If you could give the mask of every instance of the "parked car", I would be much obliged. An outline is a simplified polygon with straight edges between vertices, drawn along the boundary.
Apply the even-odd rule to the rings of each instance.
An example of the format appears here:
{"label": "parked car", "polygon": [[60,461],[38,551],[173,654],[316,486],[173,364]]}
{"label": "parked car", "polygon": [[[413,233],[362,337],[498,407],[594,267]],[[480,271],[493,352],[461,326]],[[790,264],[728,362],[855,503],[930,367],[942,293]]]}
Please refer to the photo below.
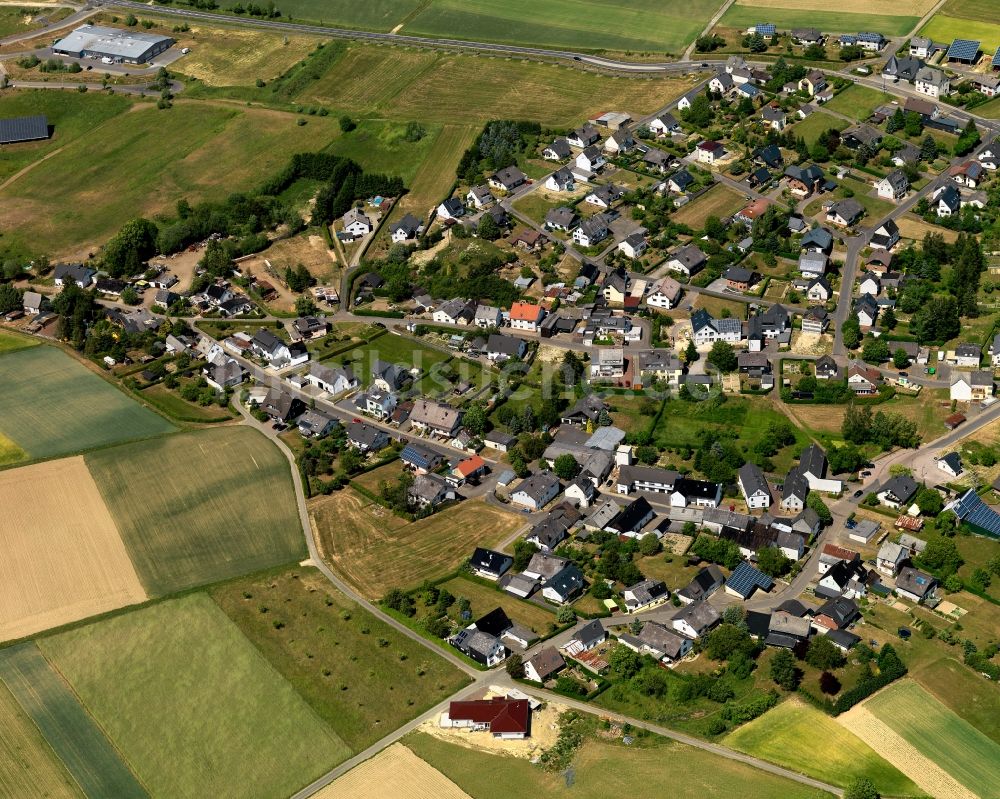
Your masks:
{"label": "parked car", "polygon": [[[859,498],[863,496],[864,492],[862,489],[858,489],[860,490],[855,491],[853,495],[855,499],[856,498]],[[852,528],[857,525],[851,525]]]}

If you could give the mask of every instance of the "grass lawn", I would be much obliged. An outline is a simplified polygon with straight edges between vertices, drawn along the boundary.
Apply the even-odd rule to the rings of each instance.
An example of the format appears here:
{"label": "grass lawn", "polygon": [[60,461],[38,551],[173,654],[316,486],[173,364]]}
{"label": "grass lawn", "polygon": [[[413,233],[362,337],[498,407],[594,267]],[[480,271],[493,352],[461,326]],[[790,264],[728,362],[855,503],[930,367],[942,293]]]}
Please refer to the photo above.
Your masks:
{"label": "grass lawn", "polygon": [[412,186],[413,180],[421,164],[425,162],[429,154],[442,134],[443,125],[429,125],[423,136],[417,141],[406,141],[406,124],[385,120],[360,120],[356,129],[339,137],[327,149],[335,154],[350,158],[363,165],[367,171],[401,176],[408,187]]}
{"label": "grass lawn", "polygon": [[[575,799],[605,799],[610,796],[626,796],[637,792],[646,796],[668,796],[672,799],[699,799],[737,794],[748,799],[779,797],[783,799],[818,799],[828,794],[682,744],[669,742],[648,746],[625,747],[589,738],[574,758],[572,786],[568,786],[565,775],[547,772],[523,759],[501,757],[444,741],[422,733],[413,733],[403,742],[419,756],[444,774],[475,799],[506,799],[511,796],[571,797]],[[503,768],[503,780],[496,778],[497,768]]]}
{"label": "grass lawn", "polygon": [[148,403],[167,415],[173,418],[183,421],[206,422],[214,422],[226,420],[232,418],[232,413],[216,404],[205,406],[185,400],[176,392],[167,388],[161,382],[142,390],[142,396]]}
{"label": "grass lawn", "polygon": [[431,372],[436,365],[449,361],[453,357],[450,353],[423,346],[413,337],[391,334],[386,334],[372,341],[363,344],[337,356],[332,360],[337,363],[351,365],[355,374],[366,388],[372,381],[372,368],[376,360],[412,368],[416,367],[426,372]]}
{"label": "grass lawn", "polygon": [[1000,45],[1000,25],[997,21],[996,8],[994,4],[991,9],[992,15],[987,12],[981,18],[982,6],[976,7],[971,13],[977,17],[968,17],[964,9],[966,4],[963,0],[961,7],[947,8],[936,14],[930,20],[920,31],[921,36],[932,37],[935,41],[950,42],[956,38],[972,39],[981,41],[981,48],[984,53],[993,53]]}
{"label": "grass lawn", "polygon": [[170,796],[261,797],[289,795],[349,755],[349,749],[311,709],[207,595],[195,593],[42,640],[40,645],[154,795]]}
{"label": "grass lawn", "polygon": [[[719,25],[745,29],[760,22],[764,17],[778,23],[782,31],[800,27],[817,27],[828,33],[855,33],[860,30],[877,30],[888,36],[901,36],[909,32],[920,20],[919,16],[900,16],[881,14],[857,13],[873,6],[851,3],[851,12],[834,10],[827,4],[820,2],[805,4],[790,0],[776,8],[771,8],[772,3],[767,3],[765,8],[750,4],[735,4],[723,15]],[[827,52],[835,51],[835,46],[830,45]]]}
{"label": "grass lawn", "polygon": [[[679,554],[675,555],[662,553],[656,555],[637,558],[636,564],[642,574],[647,578],[663,580],[671,591],[675,592],[689,584],[700,569],[696,566],[687,566],[685,556]],[[667,563],[666,557],[672,559]]]}
{"label": "grass lawn", "polygon": [[959,17],[970,20],[991,21],[996,20],[996,6],[993,0],[947,0],[940,11],[952,17]]}
{"label": "grass lawn", "polygon": [[742,208],[747,204],[745,196],[721,184],[716,184],[701,196],[685,205],[672,215],[672,219],[679,223],[686,224],[695,229],[701,229],[709,215],[721,218],[731,215]]}
{"label": "grass lawn", "polygon": [[544,189],[539,189],[514,202],[514,208],[539,224],[543,223],[548,212],[556,207],[569,206],[577,194],[560,193],[550,192]]}
{"label": "grass lawn", "polygon": [[476,546],[496,546],[524,523],[517,515],[479,501],[470,500],[411,523],[354,491],[347,489],[310,502],[310,517],[318,534],[321,550],[328,563],[361,593],[371,599],[381,598],[389,589],[415,587],[425,580],[443,576],[461,564]]}
{"label": "grass lawn", "polygon": [[[0,651],[0,677],[21,707],[87,797],[120,797],[124,799],[145,799],[147,793],[126,766],[116,750],[62,676],[49,663],[34,643],[27,643]],[[25,796],[24,785],[9,796]],[[32,759],[43,757],[43,751],[36,751]]]}
{"label": "grass lawn", "polygon": [[22,349],[37,346],[39,343],[36,339],[16,333],[3,330],[0,330],[0,355]]}
{"label": "grass lawn", "polygon": [[2,232],[12,242],[29,248],[44,240],[50,253],[84,253],[103,243],[131,217],[172,211],[177,200],[222,200],[234,191],[251,188],[284,166],[291,154],[316,149],[335,137],[339,129],[335,117],[309,117],[305,126],[296,125],[303,118],[291,113],[179,100],[167,112],[150,105],[139,105],[102,129],[105,135],[71,141],[61,151],[0,192],[0,201],[11,210],[3,216]]}
{"label": "grass lawn", "polygon": [[289,0],[281,6],[284,19],[306,20],[330,25],[381,31],[389,31],[421,7],[419,0],[377,0],[363,7],[348,3],[331,3],[324,0]]}
{"label": "grass lawn", "polygon": [[831,110],[854,118],[860,121],[867,119],[876,107],[887,102],[891,96],[880,91],[859,85],[852,85],[834,97],[826,106]]}
{"label": "grass lawn", "polygon": [[87,464],[117,524],[144,587],[150,595],[159,595],[237,576],[301,559],[306,552],[287,459],[261,434],[244,426],[204,430],[98,451],[87,456]]}
{"label": "grass lawn", "polygon": [[796,136],[801,136],[810,147],[815,143],[821,134],[832,128],[841,131],[848,127],[848,122],[820,111],[815,111],[805,119],[794,124],[793,130]]}
{"label": "grass lawn", "polygon": [[[733,732],[724,739],[724,745],[840,787],[846,787],[854,778],[865,777],[871,780],[882,795],[898,797],[923,795],[916,785],[851,732],[822,712],[793,697],[767,713]],[[824,740],[823,757],[816,757],[815,740]]]}
{"label": "grass lawn", "polygon": [[55,347],[41,346],[23,349],[0,356],[0,433],[25,450],[30,457],[42,458],[68,454],[130,440],[171,432],[176,428],[163,418],[143,407],[71,357]]}
{"label": "grass lawn", "polygon": [[227,583],[212,590],[212,597],[264,656],[354,752],[358,752],[462,687],[467,681],[459,670],[337,593],[315,569],[297,569],[291,572]]}
{"label": "grass lawn", "polygon": [[[458,598],[466,597],[471,603],[472,618],[475,619],[501,606],[512,620],[542,635],[549,633],[549,626],[555,622],[555,613],[529,602],[521,600],[502,591],[460,576],[440,585]],[[449,609],[451,615],[457,614],[457,605]]]}
{"label": "grass lawn", "polygon": [[682,0],[619,0],[609,3],[569,0],[486,0],[473,6],[454,0],[434,0],[405,25],[403,31],[409,33],[589,50],[648,51],[679,53],[702,31],[712,15],[722,5],[718,0],[693,4]]}
{"label": "grass lawn", "polygon": [[1000,746],[943,705],[911,679],[904,679],[895,683],[865,702],[865,707],[922,753],[961,783],[980,796],[994,796],[1000,781]]}
{"label": "grass lawn", "polygon": [[[529,62],[511,58],[457,54],[403,47],[350,44],[320,79],[307,84],[294,100],[304,104],[321,103],[339,112],[399,120],[414,120],[458,126],[481,126],[486,120],[531,118],[549,127],[574,127],[597,110],[615,106],[635,117],[658,110],[692,86],[688,78],[658,78],[640,81],[600,75],[557,64]],[[453,171],[438,163],[433,167],[453,178]],[[575,20],[582,12],[577,6],[571,13]],[[455,164],[462,153],[456,152]]]}
{"label": "grass lawn", "polygon": [[747,304],[734,300],[729,300],[719,297],[700,293],[695,295],[694,304],[696,308],[701,308],[707,310],[715,318],[720,318],[724,311],[728,311],[731,317],[739,319],[743,319],[747,312]]}
{"label": "grass lawn", "polygon": [[0,794],[13,797],[19,794],[30,796],[44,796],[53,799],[83,799],[83,794],[29,717],[25,714],[7,688],[0,683]]}
{"label": "grass lawn", "polygon": [[77,139],[84,134],[100,134],[98,128],[108,120],[127,111],[131,104],[124,96],[92,93],[84,95],[67,92],[55,92],[47,90],[22,91],[0,95],[0,118],[42,114],[47,116],[52,135],[49,140],[6,145],[0,151],[0,183],[4,182],[17,171]]}

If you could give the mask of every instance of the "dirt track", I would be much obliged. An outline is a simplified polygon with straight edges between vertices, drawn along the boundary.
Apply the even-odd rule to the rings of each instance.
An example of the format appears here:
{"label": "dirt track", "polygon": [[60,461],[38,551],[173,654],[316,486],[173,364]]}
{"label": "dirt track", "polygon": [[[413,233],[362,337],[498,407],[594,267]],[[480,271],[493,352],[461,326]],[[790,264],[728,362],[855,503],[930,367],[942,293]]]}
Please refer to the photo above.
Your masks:
{"label": "dirt track", "polygon": [[0,553],[0,640],[14,639],[147,599],[114,522],[82,457],[73,457],[0,472]]}
{"label": "dirt track", "polygon": [[859,737],[921,788],[936,799],[977,799],[976,795],[960,784],[937,765],[918,751],[902,737],[880,720],[862,705],[857,705],[849,711],[837,717],[837,721]]}
{"label": "dirt track", "polygon": [[368,799],[454,799],[471,799],[468,795],[441,773],[419,758],[401,743],[395,743],[374,757],[358,766],[315,794],[310,799],[353,799],[364,796]]}

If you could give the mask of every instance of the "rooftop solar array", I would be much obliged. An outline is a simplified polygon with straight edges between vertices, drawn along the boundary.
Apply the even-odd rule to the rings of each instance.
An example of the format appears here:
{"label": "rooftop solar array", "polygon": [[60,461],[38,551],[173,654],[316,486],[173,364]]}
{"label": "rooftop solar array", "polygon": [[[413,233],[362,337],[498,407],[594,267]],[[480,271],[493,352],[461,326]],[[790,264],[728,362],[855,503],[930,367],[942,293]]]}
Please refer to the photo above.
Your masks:
{"label": "rooftop solar array", "polygon": [[991,63],[993,67],[1000,67],[1000,49],[998,49],[994,55]]}
{"label": "rooftop solar array", "polygon": [[47,117],[43,115],[20,117],[4,119],[0,119],[0,144],[7,144],[45,139],[49,136]]}
{"label": "rooftop solar array", "polygon": [[857,41],[879,43],[883,41],[883,37],[880,33],[868,32],[861,32],[857,34]]}
{"label": "rooftop solar array", "polygon": [[960,39],[955,39],[952,43],[947,52],[947,58],[951,59],[967,61],[974,61],[980,49],[980,41]]}
{"label": "rooftop solar array", "polygon": [[776,26],[772,23],[755,24],[755,33],[768,36],[773,36],[776,32]]}
{"label": "rooftop solar array", "polygon": [[1000,537],[1000,515],[982,501],[975,491],[971,489],[953,503],[952,510],[959,519],[995,537]]}
{"label": "rooftop solar array", "polygon": [[774,584],[771,578],[744,561],[739,564],[730,577],[726,584],[730,588],[743,596],[749,596],[755,586],[765,590],[770,590]]}

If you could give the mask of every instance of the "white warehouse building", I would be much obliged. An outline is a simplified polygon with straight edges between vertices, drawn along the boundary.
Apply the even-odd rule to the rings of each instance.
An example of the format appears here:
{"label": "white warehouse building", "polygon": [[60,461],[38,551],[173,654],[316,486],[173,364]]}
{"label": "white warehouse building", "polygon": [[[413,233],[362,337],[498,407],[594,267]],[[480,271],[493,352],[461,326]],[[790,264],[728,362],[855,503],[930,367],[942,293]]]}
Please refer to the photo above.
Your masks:
{"label": "white warehouse building", "polygon": [[176,40],[166,36],[91,25],[82,25],[52,46],[53,53],[79,58],[91,57],[100,58],[108,58],[117,63],[141,64],[149,61],[172,46]]}

